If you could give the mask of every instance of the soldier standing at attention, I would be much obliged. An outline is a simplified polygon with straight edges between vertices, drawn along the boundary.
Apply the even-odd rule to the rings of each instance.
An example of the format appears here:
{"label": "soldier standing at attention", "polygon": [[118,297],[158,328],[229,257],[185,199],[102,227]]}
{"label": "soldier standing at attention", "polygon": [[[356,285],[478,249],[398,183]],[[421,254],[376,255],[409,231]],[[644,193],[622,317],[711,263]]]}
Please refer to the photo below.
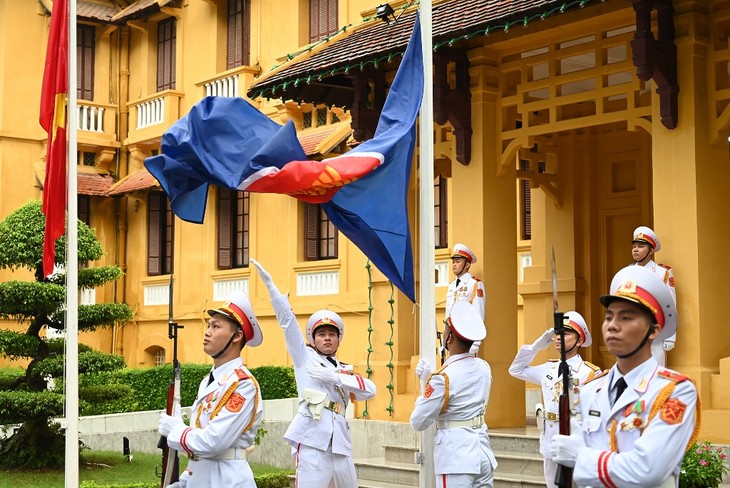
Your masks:
{"label": "soldier standing at attention", "polygon": [[[654,262],[654,253],[661,251],[661,243],[658,237],[651,228],[645,226],[641,226],[636,228],[633,234],[632,247],[632,256],[636,265],[645,267],[654,273],[669,289],[676,304],[676,293],[674,277],[670,266],[665,264]],[[663,340],[652,343],[652,355],[661,366],[666,366],[666,353],[674,348],[676,341],[676,333],[675,333]]]}
{"label": "soldier standing at attention", "polygon": [[358,484],[352,454],[352,442],[345,412],[349,401],[370,399],[375,395],[376,387],[372,381],[357,374],[352,366],[339,361],[336,355],[344,333],[344,325],[340,316],[331,310],[320,310],[311,315],[306,326],[307,345],[286,296],[280,293],[269,273],[256,261],[251,259],[267,288],[278,321],[283,330],[287,349],[293,364],[299,397],[299,408],[283,437],[292,445],[292,452],[296,457],[296,486],[300,488],[356,488]]}
{"label": "soldier standing at attention", "polygon": [[477,259],[474,253],[469,250],[464,244],[458,243],[453,247],[451,259],[452,263],[452,270],[456,278],[448,285],[445,309],[445,316],[448,317],[454,304],[458,301],[466,301],[474,305],[483,322],[485,317],[485,304],[486,296],[484,284],[481,280],[470,274],[469,270],[471,266],[476,263]]}
{"label": "soldier standing at attention", "polygon": [[492,487],[497,462],[491,448],[484,417],[489,400],[492,378],[490,364],[475,355],[486,334],[484,323],[475,307],[467,302],[460,301],[454,304],[445,326],[444,341],[449,357],[445,364],[433,374],[431,365],[422,357],[416,368],[416,375],[425,382],[425,389],[417,400],[410,418],[410,424],[416,431],[423,431],[435,422],[436,426],[434,454],[435,473],[438,479],[438,486],[454,488],[477,487]]}
{"label": "soldier standing at attention", "polygon": [[616,357],[615,366],[581,386],[579,408],[582,427],[568,435],[555,435],[551,443],[551,455],[560,464],[574,468],[573,481],[580,487],[676,487],[684,454],[695,439],[699,428],[699,401],[696,387],[688,377],[660,366],[652,356],[650,348],[652,340],[661,340],[672,335],[677,327],[676,307],[668,287],[649,270],[640,266],[627,266],[614,275],[609,294],[599,299],[606,310],[602,331],[607,350]]}
{"label": "soldier standing at attention", "polygon": [[[549,328],[533,344],[522,346],[509,369],[510,375],[518,379],[541,385],[543,402],[536,405],[537,426],[540,432],[540,451],[544,459],[544,475],[548,487],[554,488],[557,465],[550,456],[550,442],[553,436],[559,433],[559,398],[563,389],[562,377],[559,373],[560,360],[552,360],[539,365],[529,366],[538,352],[549,347],[555,336],[554,347],[559,353],[561,348],[560,336],[555,334],[555,328]],[[589,347],[592,343],[591,334],[584,319],[578,312],[570,311],[565,314],[564,329],[566,359],[571,371],[571,378],[576,386],[599,372],[600,368],[582,359],[578,349]]]}
{"label": "soldier standing at attention", "polygon": [[214,366],[209,375],[200,384],[197,396],[191,408],[190,427],[184,424],[179,410],[172,417],[163,412],[160,417],[159,433],[167,438],[168,447],[187,454],[189,461],[187,468],[178,481],[168,486],[175,488],[209,488],[213,487],[256,488],[253,473],[246,459],[247,448],[253,445],[263,411],[263,404],[258,384],[255,379],[243,364],[241,353],[244,346],[255,347],[262,343],[262,333],[248,298],[243,291],[235,290],[221,308],[207,310],[210,316],[203,342],[203,350],[214,359]]}

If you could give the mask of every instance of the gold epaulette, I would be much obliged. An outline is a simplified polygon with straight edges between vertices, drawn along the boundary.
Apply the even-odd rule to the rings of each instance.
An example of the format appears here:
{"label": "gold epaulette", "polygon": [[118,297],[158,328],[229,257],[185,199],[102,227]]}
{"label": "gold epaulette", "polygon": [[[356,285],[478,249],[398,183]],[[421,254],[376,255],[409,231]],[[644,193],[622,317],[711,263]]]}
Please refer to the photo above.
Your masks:
{"label": "gold epaulette", "polygon": [[584,365],[585,364],[591,369],[594,371],[600,371],[600,367],[591,363],[587,361],[584,361]]}
{"label": "gold epaulette", "polygon": [[557,359],[550,359],[547,361],[551,363],[555,362],[559,362],[561,360]]}
{"label": "gold epaulette", "polygon": [[672,381],[679,383],[691,379],[687,376],[671,370],[664,369],[660,369],[657,374],[659,376]]}
{"label": "gold epaulette", "polygon": [[608,374],[609,370],[608,369],[599,372],[595,372],[595,371],[589,374],[588,377],[580,384],[584,385],[596,379],[604,376]]}
{"label": "gold epaulette", "polygon": [[663,263],[657,263],[657,265],[664,268],[668,270],[670,270],[672,269],[671,266]]}

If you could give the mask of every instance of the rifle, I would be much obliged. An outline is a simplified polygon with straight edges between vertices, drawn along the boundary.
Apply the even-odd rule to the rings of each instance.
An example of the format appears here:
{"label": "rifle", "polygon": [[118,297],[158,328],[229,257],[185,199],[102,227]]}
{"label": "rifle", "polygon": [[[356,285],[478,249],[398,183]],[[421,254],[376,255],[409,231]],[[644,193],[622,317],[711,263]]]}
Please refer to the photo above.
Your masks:
{"label": "rifle", "polygon": [[[571,408],[570,403],[570,391],[571,387],[570,376],[570,369],[566,359],[564,321],[564,313],[558,311],[558,295],[556,265],[554,248],[552,248],[552,281],[553,295],[554,325],[555,333],[559,335],[561,344],[560,353],[559,375],[561,375],[563,388],[559,398],[559,433],[562,435],[570,435]],[[555,478],[555,484],[561,488],[568,488],[572,487],[572,481],[573,469],[559,464]]]}
{"label": "rifle", "polygon": [[[177,357],[178,335],[178,329],[185,328],[173,321],[173,276],[171,272],[169,288],[168,337],[173,340],[173,378],[168,388],[166,410],[167,415],[173,415],[176,409],[179,408],[181,397],[180,389],[181,375],[180,364]],[[178,452],[168,446],[166,437],[161,436],[158,444],[158,448],[162,449],[162,473],[156,473],[161,479],[160,487],[165,488],[169,485],[179,480],[179,459]]]}

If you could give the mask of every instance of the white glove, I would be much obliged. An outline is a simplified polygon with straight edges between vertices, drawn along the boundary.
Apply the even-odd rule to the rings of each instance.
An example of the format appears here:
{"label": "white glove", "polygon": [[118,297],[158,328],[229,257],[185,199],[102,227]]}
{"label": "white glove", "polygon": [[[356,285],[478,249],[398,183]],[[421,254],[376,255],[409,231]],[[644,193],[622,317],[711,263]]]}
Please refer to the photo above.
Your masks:
{"label": "white glove", "polygon": [[163,437],[167,437],[171,431],[174,427],[181,424],[184,425],[182,418],[178,416],[171,416],[166,414],[163,411],[160,415],[160,419],[158,431]]}
{"label": "white glove", "polygon": [[669,352],[667,351],[671,351],[675,346],[675,341],[671,340],[664,340],[662,344],[663,350]]}
{"label": "white glove", "polygon": [[547,349],[551,345],[553,341],[554,329],[550,328],[543,333],[531,346],[533,350],[537,351]]}
{"label": "white glove", "polygon": [[252,258],[248,261],[253,264],[256,268],[260,277],[264,283],[267,288],[269,295],[272,300],[281,296],[281,294],[276,285],[275,285],[271,276],[262,266],[259,262]]}
{"label": "white glove", "polygon": [[559,435],[559,434],[552,437],[550,448],[550,453],[553,461],[567,467],[574,467],[580,450],[586,447],[586,445],[582,434],[578,435]]}
{"label": "white glove", "polygon": [[319,381],[325,384],[332,385],[339,383],[339,375],[334,371],[328,368],[324,367],[315,367],[311,366],[306,369],[308,373],[312,379]]}
{"label": "white glove", "polygon": [[415,374],[419,379],[424,380],[432,373],[433,369],[430,363],[425,358],[421,358],[418,362],[415,368]]}

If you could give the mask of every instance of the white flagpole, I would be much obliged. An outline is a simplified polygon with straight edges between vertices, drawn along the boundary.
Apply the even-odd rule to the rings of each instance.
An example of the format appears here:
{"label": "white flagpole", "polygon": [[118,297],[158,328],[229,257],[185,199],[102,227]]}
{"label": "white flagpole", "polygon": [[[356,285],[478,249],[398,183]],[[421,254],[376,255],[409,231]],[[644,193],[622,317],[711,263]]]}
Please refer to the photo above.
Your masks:
{"label": "white flagpole", "polygon": [[[431,365],[436,366],[435,329],[436,322],[435,307],[435,260],[434,217],[433,210],[434,206],[433,183],[434,178],[433,123],[432,24],[432,0],[422,0],[420,9],[424,74],[424,90],[419,121],[420,159],[419,181],[420,223],[419,247],[420,261],[419,277],[420,283],[420,357],[428,360]],[[435,427],[433,425],[421,433],[421,461],[419,475],[419,488],[435,488],[433,445]]]}
{"label": "white flagpole", "polygon": [[67,293],[66,300],[66,378],[65,384],[66,398],[65,484],[65,488],[78,488],[79,484],[78,385],[78,253],[77,188],[77,97],[76,0],[69,0],[69,42],[68,49],[69,61],[68,68],[69,82],[67,127],[69,136],[67,161],[68,177],[67,206],[68,210],[66,276]]}

